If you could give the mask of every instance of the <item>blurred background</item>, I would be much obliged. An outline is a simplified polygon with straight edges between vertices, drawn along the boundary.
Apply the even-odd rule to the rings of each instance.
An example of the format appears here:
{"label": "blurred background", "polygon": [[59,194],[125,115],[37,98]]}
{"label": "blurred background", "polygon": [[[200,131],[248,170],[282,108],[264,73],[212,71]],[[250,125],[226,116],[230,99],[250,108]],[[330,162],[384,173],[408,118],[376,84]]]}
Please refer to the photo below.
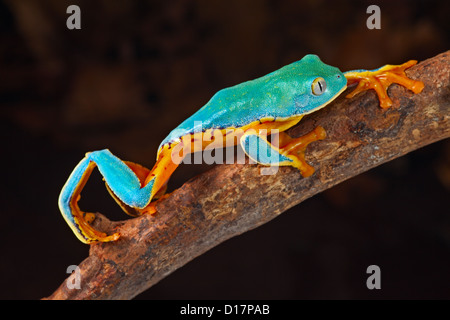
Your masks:
{"label": "blurred background", "polygon": [[[171,130],[205,103],[219,89],[261,76],[312,53],[318,54],[323,61],[344,71],[361,68],[371,69],[387,64],[399,64],[411,59],[424,60],[450,49],[450,1],[278,1],[272,0],[226,1],[0,0],[0,99],[2,143],[0,246],[0,299],[39,299],[52,293],[67,276],[66,267],[81,262],[88,254],[89,247],[79,242],[61,217],[57,205],[58,193],[74,167],[87,151],[108,148],[122,159],[153,167],[158,145]],[[188,264],[136,298],[144,299],[385,299],[450,298],[450,142],[446,140],[428,146],[356,177],[302,203],[262,227],[225,242]],[[107,193],[99,174],[94,173],[84,191],[80,208],[104,213],[113,221],[127,218]],[[185,164],[176,171],[169,185],[171,191],[209,167]],[[368,30],[366,8],[374,3],[381,8],[381,30]],[[381,268],[381,290],[368,290],[366,268],[373,263]],[[73,3],[81,8],[81,30],[68,30],[66,9]]]}

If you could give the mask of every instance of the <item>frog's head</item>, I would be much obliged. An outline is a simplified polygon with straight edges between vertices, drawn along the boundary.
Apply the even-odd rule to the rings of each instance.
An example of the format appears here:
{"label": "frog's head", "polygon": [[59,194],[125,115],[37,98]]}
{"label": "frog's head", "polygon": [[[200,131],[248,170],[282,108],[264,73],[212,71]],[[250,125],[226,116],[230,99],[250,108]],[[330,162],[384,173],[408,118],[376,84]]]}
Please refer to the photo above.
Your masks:
{"label": "frog's head", "polygon": [[347,80],[342,72],[337,68],[325,64],[315,55],[306,55],[304,58],[287,66],[287,70],[286,76],[288,76],[293,95],[291,97],[294,103],[291,107],[294,114],[303,115],[313,112],[325,106],[332,101],[341,93],[346,89],[347,84]]}

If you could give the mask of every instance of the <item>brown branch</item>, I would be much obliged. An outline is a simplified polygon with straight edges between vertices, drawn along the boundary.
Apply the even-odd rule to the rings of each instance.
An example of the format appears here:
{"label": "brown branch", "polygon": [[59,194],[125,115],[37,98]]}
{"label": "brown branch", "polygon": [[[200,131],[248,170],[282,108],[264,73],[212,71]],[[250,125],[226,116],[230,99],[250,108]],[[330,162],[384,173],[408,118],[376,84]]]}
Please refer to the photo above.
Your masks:
{"label": "brown branch", "polygon": [[416,95],[395,84],[388,90],[394,104],[391,109],[384,111],[378,105],[378,99],[373,92],[364,93],[353,99],[345,99],[344,95],[328,107],[306,118],[289,133],[294,136],[299,136],[320,125],[327,129],[328,139],[309,145],[306,158],[316,169],[316,174],[304,179],[296,169],[284,166],[274,175],[260,175],[260,165],[219,165],[189,181],[157,205],[158,212],[155,216],[147,215],[121,222],[111,222],[99,215],[95,226],[109,232],[116,228],[123,235],[118,242],[95,244],[91,246],[89,257],[79,265],[81,272],[81,289],[68,289],[66,282],[72,280],[72,275],[47,299],[130,299],[147,289],[183,265],[227,239],[262,225],[298,203],[345,180],[430,143],[450,136],[450,50],[421,63],[407,71],[410,77],[424,81],[425,87],[422,93]]}

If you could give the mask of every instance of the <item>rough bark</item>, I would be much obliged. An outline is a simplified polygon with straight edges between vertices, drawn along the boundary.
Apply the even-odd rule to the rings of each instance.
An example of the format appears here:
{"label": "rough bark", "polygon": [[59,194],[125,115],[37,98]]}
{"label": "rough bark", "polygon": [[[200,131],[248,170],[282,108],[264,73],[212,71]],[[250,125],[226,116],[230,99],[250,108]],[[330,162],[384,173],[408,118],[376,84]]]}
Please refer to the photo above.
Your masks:
{"label": "rough bark", "polygon": [[353,99],[345,99],[343,95],[327,107],[309,116],[289,132],[293,136],[301,136],[319,124],[326,129],[328,137],[324,140],[310,145],[306,152],[307,161],[316,168],[315,175],[304,179],[296,169],[282,166],[275,175],[261,175],[259,165],[219,165],[187,182],[157,206],[158,212],[154,215],[147,215],[121,222],[110,222],[99,214],[94,226],[109,232],[116,230],[122,234],[121,239],[113,243],[102,243],[91,245],[90,254],[79,266],[81,273],[81,289],[68,289],[66,282],[73,280],[74,273],[47,299],[129,299],[149,288],[178,268],[227,239],[262,225],[306,199],[345,180],[421,147],[450,136],[450,50],[419,64],[406,71],[408,75],[425,83],[423,92],[416,95],[397,85],[390,86],[389,94],[394,103],[392,108],[383,111],[378,105],[378,99],[372,91],[361,94]]}

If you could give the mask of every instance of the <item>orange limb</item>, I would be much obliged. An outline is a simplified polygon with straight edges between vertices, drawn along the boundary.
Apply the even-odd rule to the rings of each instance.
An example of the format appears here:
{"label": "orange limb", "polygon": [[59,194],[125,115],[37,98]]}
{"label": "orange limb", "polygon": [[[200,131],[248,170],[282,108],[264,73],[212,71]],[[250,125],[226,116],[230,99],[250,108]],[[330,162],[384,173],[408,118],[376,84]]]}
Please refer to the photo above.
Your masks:
{"label": "orange limb", "polygon": [[303,177],[308,177],[312,175],[315,171],[313,167],[308,164],[305,159],[305,153],[307,146],[311,143],[316,141],[326,139],[326,132],[324,128],[319,126],[313,130],[305,135],[297,138],[293,138],[288,135],[284,132],[281,132],[279,135],[280,153],[285,155],[295,161],[291,165],[299,169]]}
{"label": "orange limb", "polygon": [[345,97],[350,98],[355,96],[359,93],[370,89],[374,89],[378,96],[380,101],[380,106],[384,109],[388,108],[392,106],[392,101],[387,94],[387,90],[390,85],[394,83],[399,84],[403,86],[417,94],[423,90],[424,86],[423,82],[411,79],[405,74],[405,70],[418,63],[414,60],[411,60],[401,65],[387,65],[374,71],[364,71],[360,72],[356,71],[351,71],[344,73],[349,85],[358,82],[357,88]]}
{"label": "orange limb", "polygon": [[[152,200],[162,200],[168,197],[169,194],[166,194],[167,184],[173,172],[175,171],[179,164],[175,162],[172,158],[172,152],[176,144],[171,147],[165,146],[158,155],[158,159],[152,170],[147,173],[143,180],[145,186],[150,180],[155,179],[152,195]],[[152,201],[144,208],[139,210],[140,214],[148,213],[152,214],[156,212],[156,201]]]}
{"label": "orange limb", "polygon": [[303,136],[296,138],[290,137],[285,131],[297,124],[302,119],[302,115],[298,117],[284,121],[273,121],[245,127],[246,130],[253,129],[257,132],[261,129],[265,129],[275,134],[274,130],[278,130],[278,145],[272,145],[273,148],[277,149],[279,153],[286,156],[293,161],[287,161],[277,164],[281,166],[292,166],[300,170],[303,177],[309,177],[315,172],[314,168],[307,163],[305,159],[305,152],[308,145],[315,141],[326,139],[326,132],[324,128],[320,126],[316,127],[315,129]]}

